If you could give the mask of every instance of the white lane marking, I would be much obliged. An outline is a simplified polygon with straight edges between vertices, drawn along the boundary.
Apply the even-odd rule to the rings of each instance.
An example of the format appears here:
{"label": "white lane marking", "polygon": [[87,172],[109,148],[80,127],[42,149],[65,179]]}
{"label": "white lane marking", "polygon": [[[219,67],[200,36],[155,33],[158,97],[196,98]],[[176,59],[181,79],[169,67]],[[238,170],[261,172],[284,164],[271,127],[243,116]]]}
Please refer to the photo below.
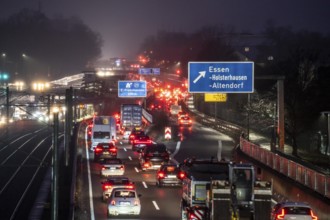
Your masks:
{"label": "white lane marking", "polygon": [[156,201],[152,201],[153,204],[156,210],[160,210],[159,206],[157,205]]}
{"label": "white lane marking", "polygon": [[128,149],[124,148],[124,151],[127,152],[127,150]]}
{"label": "white lane marking", "polygon": [[89,157],[89,153],[88,144],[86,140],[85,144],[86,142],[86,153],[87,165],[88,177],[89,191],[90,207],[90,212],[91,210],[90,215],[91,215],[90,218],[91,220],[95,220],[94,210],[93,199],[92,186],[91,177],[90,164]]}
{"label": "white lane marking", "polygon": [[148,188],[147,184],[143,181],[142,183],[144,187],[144,188]]}
{"label": "white lane marking", "polygon": [[180,148],[181,142],[182,141],[178,141],[176,147],[175,151],[174,151],[172,155],[171,153],[171,157],[170,155],[172,161],[176,164],[178,164],[178,163],[174,158],[174,157],[178,152]]}
{"label": "white lane marking", "polygon": [[135,170],[138,174],[139,172],[139,171],[137,167],[134,167]]}
{"label": "white lane marking", "polygon": [[130,155],[129,158],[128,156],[129,160],[131,160],[132,162],[132,157]]}

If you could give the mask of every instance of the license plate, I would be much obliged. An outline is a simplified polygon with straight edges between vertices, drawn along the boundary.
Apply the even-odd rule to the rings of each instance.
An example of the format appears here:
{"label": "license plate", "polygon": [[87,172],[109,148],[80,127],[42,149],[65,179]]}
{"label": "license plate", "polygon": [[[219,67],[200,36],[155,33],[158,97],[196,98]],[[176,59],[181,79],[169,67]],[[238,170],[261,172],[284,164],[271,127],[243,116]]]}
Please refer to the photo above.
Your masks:
{"label": "license plate", "polygon": [[168,175],[168,178],[176,178],[176,175]]}
{"label": "license plate", "polygon": [[130,202],[120,202],[120,205],[130,205]]}
{"label": "license plate", "polygon": [[103,152],[103,154],[109,154],[109,152]]}

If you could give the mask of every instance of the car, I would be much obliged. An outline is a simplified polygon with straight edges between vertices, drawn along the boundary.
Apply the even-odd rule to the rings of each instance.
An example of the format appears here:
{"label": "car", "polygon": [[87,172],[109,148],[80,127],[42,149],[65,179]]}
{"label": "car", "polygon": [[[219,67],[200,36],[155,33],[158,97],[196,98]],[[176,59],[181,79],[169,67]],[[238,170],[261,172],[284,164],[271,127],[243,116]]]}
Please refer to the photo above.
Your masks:
{"label": "car", "polygon": [[132,142],[132,150],[135,151],[141,152],[145,147],[152,144],[153,143],[151,139],[148,135],[143,134],[141,135],[136,135],[133,141]]}
{"label": "car", "polygon": [[108,158],[116,158],[117,156],[117,148],[112,141],[108,143],[98,143],[94,151],[94,161],[97,162],[101,159]]}
{"label": "car", "polygon": [[142,129],[138,128],[134,128],[131,132],[129,136],[129,143],[132,144],[134,140],[137,135],[144,135],[145,133]]}
{"label": "car", "polygon": [[180,111],[177,116],[178,116],[178,119],[183,116],[188,116],[188,113],[181,111]]}
{"label": "car", "polygon": [[179,166],[178,166],[174,164],[163,164],[159,169],[156,174],[156,184],[159,188],[160,187],[167,185],[181,185],[183,179],[185,175],[185,173],[180,170]]}
{"label": "car", "polygon": [[192,121],[190,117],[186,115],[181,116],[178,120],[179,127],[180,126],[190,126],[192,125]]}
{"label": "car", "polygon": [[134,182],[130,181],[131,180],[127,177],[121,176],[111,176],[113,177],[108,177],[105,181],[101,182],[102,186],[102,200],[105,201],[109,198],[113,190],[113,189],[120,188],[134,189],[135,187],[135,186]]}
{"label": "car", "polygon": [[272,210],[271,216],[271,220],[287,220],[291,219],[302,220],[318,220],[318,218],[313,211],[310,205],[306,203],[302,202],[280,202],[275,205]]}
{"label": "car", "polygon": [[169,162],[170,154],[166,147],[166,145],[162,143],[155,143],[144,148],[140,154],[139,157],[139,162],[140,166],[143,171],[150,170],[157,170],[162,166],[160,165],[165,164]]}
{"label": "car", "polygon": [[101,177],[115,176],[120,175],[124,175],[125,171],[125,166],[122,160],[118,158],[106,158],[101,161],[101,169],[100,173]]}
{"label": "car", "polygon": [[137,193],[135,189],[119,188],[115,188],[112,192],[109,198],[109,200],[107,212],[108,217],[116,216],[121,215],[130,215],[139,216],[141,211],[141,206],[140,199],[141,195]]}
{"label": "car", "polygon": [[128,140],[131,133],[131,130],[127,128],[125,128],[123,132],[122,139],[124,140]]}

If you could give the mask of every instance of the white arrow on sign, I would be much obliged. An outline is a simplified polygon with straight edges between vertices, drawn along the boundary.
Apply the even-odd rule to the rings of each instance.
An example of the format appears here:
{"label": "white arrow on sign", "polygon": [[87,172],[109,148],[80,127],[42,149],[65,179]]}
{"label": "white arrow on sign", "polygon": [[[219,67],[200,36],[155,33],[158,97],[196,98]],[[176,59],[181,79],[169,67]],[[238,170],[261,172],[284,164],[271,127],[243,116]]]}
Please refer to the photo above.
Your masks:
{"label": "white arrow on sign", "polygon": [[199,71],[199,76],[192,82],[195,83],[202,77],[205,78],[206,71],[201,71],[200,73]]}

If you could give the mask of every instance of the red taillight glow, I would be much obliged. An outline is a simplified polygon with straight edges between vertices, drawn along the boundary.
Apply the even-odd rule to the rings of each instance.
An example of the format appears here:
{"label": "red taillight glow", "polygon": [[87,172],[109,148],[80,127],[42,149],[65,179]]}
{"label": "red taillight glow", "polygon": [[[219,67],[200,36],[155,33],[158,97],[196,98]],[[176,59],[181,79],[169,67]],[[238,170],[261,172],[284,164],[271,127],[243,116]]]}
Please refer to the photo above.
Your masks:
{"label": "red taillight glow", "polygon": [[110,148],[110,150],[108,151],[115,153],[113,152],[117,152],[117,149],[115,148]]}
{"label": "red taillight glow", "polygon": [[165,176],[166,175],[162,172],[158,172],[157,176],[158,174],[158,178],[164,178]]}
{"label": "red taillight glow", "polygon": [[314,214],[312,210],[311,209],[310,214],[312,218],[312,220],[318,220],[318,217]]}
{"label": "red taillight glow", "polygon": [[101,169],[104,170],[107,168],[103,166],[102,167]]}
{"label": "red taillight glow", "polygon": [[181,179],[185,178],[185,173],[183,172],[179,172],[178,177]]}
{"label": "red taillight glow", "polygon": [[104,149],[100,147],[96,147],[95,150],[96,153],[102,152],[103,150]]}
{"label": "red taillight glow", "polygon": [[142,165],[146,168],[150,167],[150,164],[147,162],[146,162]]}
{"label": "red taillight glow", "polygon": [[107,190],[112,188],[112,186],[108,184],[103,184],[103,191]]}
{"label": "red taillight glow", "polygon": [[116,203],[115,200],[112,200],[110,204],[114,206],[115,206]]}
{"label": "red taillight glow", "polygon": [[285,215],[285,210],[283,209],[281,209],[280,214],[279,212],[276,216],[276,219],[279,220],[284,219]]}

